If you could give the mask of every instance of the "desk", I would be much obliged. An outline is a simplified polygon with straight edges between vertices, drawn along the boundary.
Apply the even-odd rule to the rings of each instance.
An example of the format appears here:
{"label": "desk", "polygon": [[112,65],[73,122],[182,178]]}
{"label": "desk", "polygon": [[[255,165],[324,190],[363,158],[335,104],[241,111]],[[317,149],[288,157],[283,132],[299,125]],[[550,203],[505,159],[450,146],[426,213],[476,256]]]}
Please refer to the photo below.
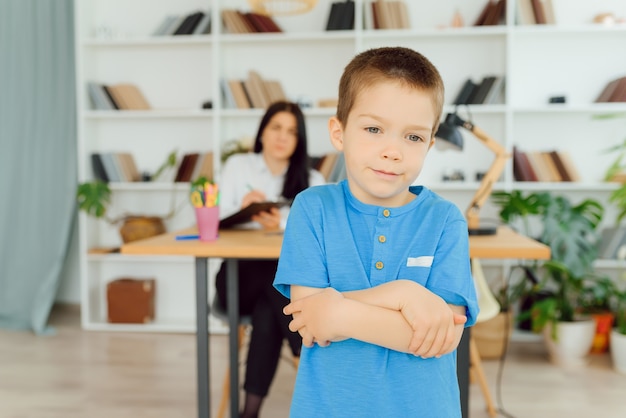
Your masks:
{"label": "desk", "polygon": [[[207,282],[208,273],[207,258],[225,258],[227,265],[227,285],[229,326],[232,331],[238,327],[238,280],[232,279],[237,277],[237,259],[275,259],[279,257],[283,235],[256,230],[228,230],[220,231],[219,239],[215,242],[185,241],[175,241],[175,235],[195,233],[195,229],[175,232],[125,244],[121,248],[121,254],[150,255],[191,255],[195,257],[196,287],[197,364],[198,416],[202,418],[208,418],[210,413],[208,322],[209,306]],[[516,233],[507,227],[499,227],[497,235],[487,236],[470,236],[470,258],[501,259],[548,259],[550,255],[549,247]],[[469,333],[466,331],[459,347],[457,366],[461,396],[463,416],[467,417],[469,379]],[[238,416],[239,394],[237,332],[229,332],[230,389],[230,408],[232,417]]]}

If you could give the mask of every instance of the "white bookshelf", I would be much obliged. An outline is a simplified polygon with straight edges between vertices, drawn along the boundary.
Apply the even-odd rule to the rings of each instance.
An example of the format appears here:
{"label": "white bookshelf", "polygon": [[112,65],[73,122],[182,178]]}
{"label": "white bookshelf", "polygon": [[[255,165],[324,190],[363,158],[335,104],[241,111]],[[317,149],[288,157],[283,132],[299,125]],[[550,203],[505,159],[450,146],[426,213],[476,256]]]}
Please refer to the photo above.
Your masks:
{"label": "white bookshelf", "polygon": [[[516,3],[509,0],[505,26],[471,27],[487,0],[461,0],[441,2],[406,0],[411,30],[374,30],[363,27],[365,0],[356,0],[355,30],[324,32],[331,0],[320,0],[312,12],[300,16],[275,18],[284,34],[222,34],[219,10],[223,7],[250,10],[245,0],[75,0],[78,110],[78,162],[80,182],[93,178],[89,157],[92,152],[131,151],[141,171],[154,171],[170,152],[214,151],[216,174],[220,168],[219,151],[226,141],[243,136],[254,137],[263,109],[242,110],[225,108],[220,92],[220,78],[245,78],[249,70],[255,70],[265,79],[279,79],[289,99],[316,101],[336,97],[337,84],[344,66],[358,52],[375,46],[407,46],[426,54],[440,70],[446,85],[446,112],[467,77],[478,81],[488,73],[506,76],[506,97],[503,104],[459,107],[460,115],[475,122],[510,151],[515,144],[524,150],[567,149],[583,177],[580,183],[519,183],[514,181],[510,163],[496,189],[552,190],[575,196],[605,198],[614,187],[601,182],[602,173],[613,157],[601,151],[625,139],[626,119],[598,121],[592,115],[626,110],[626,104],[601,105],[592,103],[608,81],[626,74],[626,54],[620,53],[626,40],[626,26],[604,27],[589,23],[594,14],[611,11],[618,17],[626,17],[626,3],[619,0],[574,1],[553,0],[557,25],[517,26]],[[87,255],[91,246],[120,246],[118,229],[80,214],[79,240],[82,323],[86,329],[109,330],[184,332],[194,331],[193,292],[193,259],[176,257],[126,257],[115,254],[104,256]],[[472,180],[477,171],[485,170],[491,162],[492,154],[466,132],[466,150],[460,152],[432,150],[420,180],[464,209],[478,184]],[[157,281],[156,321],[151,325],[129,326],[106,323],[106,282],[121,276],[156,277]],[[125,212],[162,215],[169,211],[172,192],[180,202],[186,198],[187,184],[157,183],[113,184],[112,216]],[[112,84],[131,81],[141,89],[154,110],[146,111],[95,111],[89,107],[86,81]],[[211,11],[212,31],[209,35],[156,37],[149,36],[168,14],[188,14],[197,10]],[[334,109],[312,107],[305,110],[312,156],[331,151],[326,125]],[[166,224],[169,231],[193,225],[192,209],[188,206]],[[441,183],[442,171],[452,168],[464,170],[467,181],[460,183]],[[456,8],[462,13],[466,27],[447,28]],[[547,105],[549,96],[564,95],[568,99],[565,105]],[[213,109],[201,109],[202,102],[212,100]],[[491,218],[496,214],[488,206],[482,211]],[[213,330],[222,323],[213,322]]]}

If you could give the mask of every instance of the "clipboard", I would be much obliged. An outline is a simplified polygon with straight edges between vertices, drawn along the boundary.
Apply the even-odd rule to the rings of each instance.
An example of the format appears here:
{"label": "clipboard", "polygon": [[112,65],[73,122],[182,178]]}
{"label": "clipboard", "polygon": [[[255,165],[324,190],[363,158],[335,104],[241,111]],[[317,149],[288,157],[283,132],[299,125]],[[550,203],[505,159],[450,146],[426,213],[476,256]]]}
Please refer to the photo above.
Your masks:
{"label": "clipboard", "polygon": [[285,206],[289,206],[291,202],[285,200],[283,201],[269,201],[253,203],[237,212],[219,221],[219,229],[225,229],[230,228],[239,224],[245,223],[251,220],[252,216],[264,211],[268,211],[272,208],[280,208]]}

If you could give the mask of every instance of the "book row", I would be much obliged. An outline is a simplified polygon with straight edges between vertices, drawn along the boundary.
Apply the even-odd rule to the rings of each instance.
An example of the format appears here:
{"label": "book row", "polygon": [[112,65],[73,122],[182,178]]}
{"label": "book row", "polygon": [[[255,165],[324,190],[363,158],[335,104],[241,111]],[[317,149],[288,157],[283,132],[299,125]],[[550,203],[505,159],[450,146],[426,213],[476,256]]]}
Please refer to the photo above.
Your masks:
{"label": "book row", "polygon": [[456,105],[481,104],[493,104],[504,103],[504,95],[505,83],[504,76],[492,75],[484,76],[481,81],[476,83],[470,77],[466,80],[456,97],[453,103]]}
{"label": "book row", "polygon": [[[104,152],[102,153],[91,153],[91,159],[93,174],[95,178],[104,182],[137,182],[145,180],[138,170],[133,155],[127,152]],[[213,156],[212,152],[194,152],[184,154],[178,163],[175,169],[171,171],[171,178],[166,180],[171,180],[175,182],[189,182],[201,177],[205,177],[210,180],[213,178]]]}
{"label": "book row", "polygon": [[524,152],[515,146],[513,149],[513,172],[515,181],[536,182],[575,182],[580,181],[580,176],[567,151],[538,151]]}
{"label": "book row", "polygon": [[345,160],[342,153],[331,152],[320,156],[310,158],[312,167],[320,172],[328,183],[336,183],[346,178]]}
{"label": "book row", "polygon": [[225,102],[227,107],[241,109],[259,108],[266,109],[271,103],[281,100],[288,100],[280,82],[276,80],[264,80],[257,71],[249,70],[247,78],[243,80],[235,79],[222,79],[221,86]]}
{"label": "book row", "polygon": [[211,30],[211,13],[208,11],[202,11],[198,10],[186,15],[168,14],[155,29],[151,36],[189,35],[198,35],[209,34]]}
{"label": "book row", "polygon": [[278,33],[283,32],[276,22],[269,16],[251,12],[244,12],[234,9],[223,9],[221,12],[221,17],[225,28],[228,33],[234,34],[257,33],[263,33],[267,32],[272,33]]}
{"label": "book row", "polygon": [[93,109],[100,110],[149,110],[151,107],[139,88],[135,85],[130,83],[120,83],[113,85],[106,85],[88,81],[87,86],[89,95]]}

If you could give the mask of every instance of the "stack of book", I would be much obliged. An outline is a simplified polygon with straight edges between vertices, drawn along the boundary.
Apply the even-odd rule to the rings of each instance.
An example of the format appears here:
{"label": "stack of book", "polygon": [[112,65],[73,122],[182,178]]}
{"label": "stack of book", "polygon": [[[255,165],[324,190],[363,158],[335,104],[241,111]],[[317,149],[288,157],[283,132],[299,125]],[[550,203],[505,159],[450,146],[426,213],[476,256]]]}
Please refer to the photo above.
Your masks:
{"label": "stack of book", "polygon": [[149,110],[151,107],[137,86],[129,83],[121,83],[113,85],[108,85],[91,82],[87,83],[89,96],[92,104],[92,108],[98,110]]}
{"label": "stack of book", "polygon": [[326,29],[327,31],[334,30],[350,30],[354,29],[355,6],[354,1],[338,1],[331,4],[329,15],[327,22]]}
{"label": "stack of book", "polygon": [[211,30],[211,15],[210,11],[196,11],[186,15],[169,14],[165,17],[153,32],[151,36],[187,35],[200,35],[209,34]]}
{"label": "stack of book", "polygon": [[243,12],[233,9],[221,9],[221,17],[225,28],[228,33],[234,34],[257,33],[277,33],[284,32],[277,24],[270,16],[251,12]]}
{"label": "stack of book", "polygon": [[454,101],[454,105],[471,104],[498,104],[504,102],[504,86],[505,88],[504,76],[494,75],[483,76],[482,82],[476,83],[470,78],[466,80]]}
{"label": "stack of book", "polygon": [[276,80],[264,80],[257,71],[250,70],[247,78],[243,80],[233,79],[222,79],[221,86],[226,106],[230,108],[244,109],[257,108],[265,109],[271,104],[277,101],[283,100],[287,100],[285,93],[280,82]]}
{"label": "stack of book", "polygon": [[489,0],[484,7],[475,22],[473,26],[487,26],[498,25],[504,23],[505,15],[505,10],[506,0]]}
{"label": "stack of book", "polygon": [[141,181],[141,177],[131,153],[125,152],[107,152],[105,153],[95,153],[91,154],[91,160],[94,177],[99,180],[106,182],[134,182]]}
{"label": "stack of book", "polygon": [[518,23],[523,25],[546,24],[555,24],[556,22],[552,0],[517,0],[517,19]]}
{"label": "stack of book", "polygon": [[595,101],[595,102],[599,103],[626,102],[626,76],[611,81],[607,84],[601,93]]}
{"label": "stack of book", "polygon": [[513,146],[513,168],[514,178],[516,181],[537,182],[575,182],[580,181],[580,176],[569,154],[565,151],[538,151],[524,152]]}
{"label": "stack of book", "polygon": [[364,8],[364,27],[367,29],[406,29],[410,28],[410,23],[408,11],[404,1],[398,0],[377,0],[372,2]]}

